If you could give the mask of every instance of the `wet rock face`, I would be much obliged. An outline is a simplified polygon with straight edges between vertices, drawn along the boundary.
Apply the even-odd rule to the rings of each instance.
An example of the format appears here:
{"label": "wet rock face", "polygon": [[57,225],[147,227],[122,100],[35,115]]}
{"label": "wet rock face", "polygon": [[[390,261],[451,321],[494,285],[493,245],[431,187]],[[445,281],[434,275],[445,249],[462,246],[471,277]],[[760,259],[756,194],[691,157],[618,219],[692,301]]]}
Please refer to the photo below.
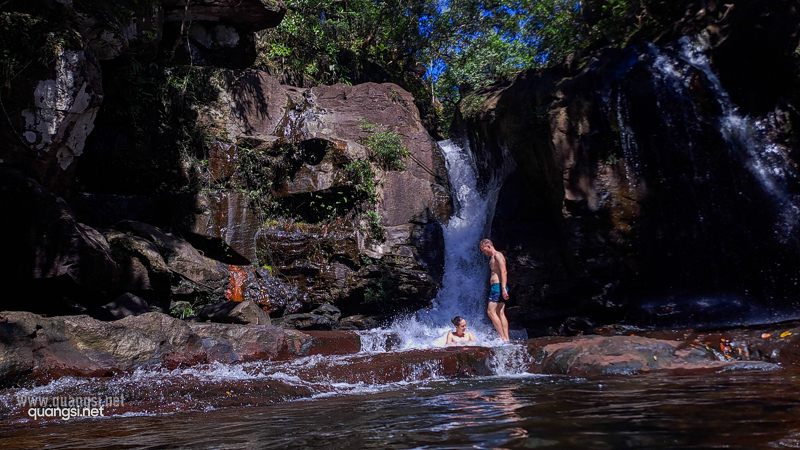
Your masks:
{"label": "wet rock face", "polygon": [[[243,265],[258,263],[258,251],[257,244],[262,224],[256,217],[250,197],[244,193],[233,191],[212,191],[205,193],[201,193],[196,196],[192,213],[182,215],[184,228],[191,233],[213,239],[217,239],[225,242],[235,254],[227,255],[229,259],[244,258],[236,264]],[[222,259],[224,255],[220,255],[217,259]]]}
{"label": "wet rock face", "polygon": [[[490,236],[507,257],[512,299],[508,314],[535,334],[553,333],[569,316],[581,316],[594,323],[608,323],[624,319],[644,325],[667,326],[727,323],[759,315],[761,305],[788,306],[798,268],[796,203],[797,193],[794,139],[785,125],[792,83],[783,82],[779,89],[768,74],[756,80],[754,71],[748,71],[755,92],[764,92],[756,103],[738,81],[743,72],[732,69],[732,46],[742,36],[758,35],[770,39],[759,43],[784,53],[769,64],[781,64],[779,73],[795,70],[784,50],[798,46],[796,13],[778,14],[796,2],[747,4],[748,17],[707,12],[675,25],[694,37],[681,38],[680,30],[661,38],[656,45],[644,42],[625,48],[607,48],[548,70],[522,72],[513,83],[491,87],[462,103],[460,123],[464,139],[473,145],[484,180],[497,176],[510,158],[517,168],[507,176],[499,196]],[[765,92],[775,87],[786,93],[780,102]],[[769,17],[776,32],[765,32],[759,22]],[[760,115],[744,118],[737,102]],[[740,57],[735,64],[750,64]]]}
{"label": "wet rock face", "polygon": [[435,296],[437,283],[427,268],[420,263],[409,250],[408,256],[385,255],[379,260],[372,251],[373,259],[365,254],[363,243],[365,238],[352,224],[345,223],[322,227],[300,226],[279,223],[265,231],[264,248],[275,270],[297,287],[302,309],[308,311],[317,305],[328,302],[335,304],[345,313],[386,314],[398,311],[415,310],[425,306]]}

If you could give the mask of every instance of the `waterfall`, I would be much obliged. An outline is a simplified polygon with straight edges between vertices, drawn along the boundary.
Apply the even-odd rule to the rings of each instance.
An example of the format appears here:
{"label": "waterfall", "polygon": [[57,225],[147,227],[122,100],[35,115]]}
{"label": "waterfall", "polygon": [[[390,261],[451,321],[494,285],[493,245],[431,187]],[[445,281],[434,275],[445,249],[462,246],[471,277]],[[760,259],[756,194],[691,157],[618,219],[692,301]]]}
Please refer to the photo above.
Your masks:
{"label": "waterfall", "polygon": [[777,314],[797,290],[796,270],[800,228],[800,186],[797,165],[791,158],[791,151],[780,139],[780,109],[760,119],[746,115],[734,102],[711,65],[708,39],[703,35],[682,38],[665,48],[651,43],[629,49],[600,94],[603,115],[607,116],[610,130],[618,133],[618,141],[608,145],[612,165],[618,156],[626,161],[623,168],[630,187],[637,191],[644,216],[631,240],[634,246],[646,245],[646,251],[640,252],[637,279],[625,293],[638,300],[650,318],[667,306],[670,313],[657,314],[665,320],[690,321],[695,315],[718,322],[741,323],[757,321],[766,314]]}
{"label": "waterfall", "polygon": [[[672,132],[688,137],[685,141],[695,170],[695,177],[709,178],[710,174],[698,169],[694,153],[698,138],[704,132],[698,124],[702,122],[697,106],[692,98],[692,76],[699,71],[713,94],[721,112],[719,120],[718,129],[726,143],[732,156],[740,160],[775,205],[778,212],[775,233],[781,243],[786,244],[792,241],[800,223],[800,198],[791,192],[789,181],[796,181],[796,169],[789,155],[789,149],[771,139],[771,127],[768,120],[758,120],[742,115],[725,90],[706,55],[709,45],[705,37],[701,35],[694,38],[685,36],[679,40],[680,50],[673,56],[653,45],[649,45],[650,54],[654,57],[653,69],[654,81],[659,85],[657,105],[661,111],[671,102],[682,111],[681,129],[677,129],[675,121],[665,114],[663,118],[665,126]],[[620,129],[629,129],[629,123],[620,116]],[[632,146],[624,141],[622,146],[627,150]]]}
{"label": "waterfall", "polygon": [[[706,54],[709,47],[706,37],[702,35],[692,39],[686,36],[680,39],[682,58],[696,69],[701,71],[713,89],[722,112],[720,128],[723,136],[734,154],[738,155],[766,192],[768,192],[778,208],[780,219],[777,224],[776,234],[781,243],[790,243],[800,223],[800,198],[792,193],[788,185],[789,179],[796,177],[796,170],[786,147],[770,139],[766,120],[756,120],[740,114],[738,108],[734,105],[711,66]],[[683,77],[684,87],[688,89],[688,78]],[[675,75],[677,72],[664,72]]]}
{"label": "waterfall", "polygon": [[505,164],[500,173],[488,182],[484,193],[479,189],[475,166],[470,153],[448,140],[439,143],[445,157],[454,197],[455,213],[443,230],[445,250],[445,267],[442,288],[433,302],[433,307],[399,319],[385,330],[373,330],[362,334],[362,340],[371,351],[384,351],[385,334],[390,333],[397,336],[399,341],[395,348],[402,349],[439,347],[444,345],[447,332],[454,330],[451,319],[457,315],[466,319],[469,330],[475,334],[480,345],[496,345],[497,335],[486,314],[487,298],[486,288],[489,275],[488,262],[478,248],[478,244],[491,224],[495,203],[505,175],[513,170],[511,157],[504,158]]}

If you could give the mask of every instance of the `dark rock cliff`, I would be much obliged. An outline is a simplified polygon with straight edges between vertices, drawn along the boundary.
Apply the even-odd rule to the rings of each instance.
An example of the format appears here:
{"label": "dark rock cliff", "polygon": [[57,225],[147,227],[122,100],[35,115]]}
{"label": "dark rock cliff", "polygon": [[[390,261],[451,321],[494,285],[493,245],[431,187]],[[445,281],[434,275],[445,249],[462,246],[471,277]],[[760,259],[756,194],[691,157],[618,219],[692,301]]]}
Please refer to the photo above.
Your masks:
{"label": "dark rock cliff", "polygon": [[633,39],[623,48],[611,47],[572,56],[564,63],[551,69],[522,71],[515,81],[476,92],[461,103],[456,125],[462,142],[471,144],[484,179],[495,177],[510,157],[517,168],[504,180],[490,234],[508,258],[512,301],[508,316],[534,333],[576,332],[623,319],[636,325],[673,325],[732,324],[774,320],[795,309],[798,266],[798,131],[798,1],[770,1],[692,6],[677,24],[648,38]]}

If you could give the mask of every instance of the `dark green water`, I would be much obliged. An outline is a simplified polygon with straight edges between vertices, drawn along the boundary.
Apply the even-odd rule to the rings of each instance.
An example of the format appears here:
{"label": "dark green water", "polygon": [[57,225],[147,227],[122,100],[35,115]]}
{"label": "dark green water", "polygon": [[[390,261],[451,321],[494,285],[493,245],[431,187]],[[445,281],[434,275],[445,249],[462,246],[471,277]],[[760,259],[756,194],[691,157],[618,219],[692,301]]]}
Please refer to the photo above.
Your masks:
{"label": "dark green water", "polygon": [[598,449],[695,448],[800,448],[800,379],[797,373],[784,370],[767,372],[736,372],[680,376],[659,374],[589,380],[562,377],[488,378],[395,385],[388,391],[325,397],[253,407],[229,407],[208,411],[186,411],[173,413],[44,423],[13,423],[0,428],[0,445],[9,448],[200,448],[228,449],[249,448],[281,449],[285,448],[454,449],[505,449],[554,448]]}

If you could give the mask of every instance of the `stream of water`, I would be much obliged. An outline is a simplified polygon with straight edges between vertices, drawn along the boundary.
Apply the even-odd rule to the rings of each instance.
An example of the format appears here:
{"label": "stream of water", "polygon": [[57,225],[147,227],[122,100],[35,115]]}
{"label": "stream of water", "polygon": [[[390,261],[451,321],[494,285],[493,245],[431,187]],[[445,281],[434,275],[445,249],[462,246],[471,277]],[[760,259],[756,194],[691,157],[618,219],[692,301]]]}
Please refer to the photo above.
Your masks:
{"label": "stream of water", "polygon": [[[203,448],[226,449],[252,448],[489,449],[572,448],[578,449],[719,448],[800,448],[800,401],[797,396],[800,380],[796,373],[772,372],[653,376],[589,380],[561,377],[489,377],[460,380],[430,380],[382,390],[363,389],[348,395],[337,395],[266,405],[253,400],[223,407],[144,414],[127,414],[108,418],[14,424],[1,427],[0,446],[7,448]],[[215,382],[226,387],[230,381],[220,376]]]}

